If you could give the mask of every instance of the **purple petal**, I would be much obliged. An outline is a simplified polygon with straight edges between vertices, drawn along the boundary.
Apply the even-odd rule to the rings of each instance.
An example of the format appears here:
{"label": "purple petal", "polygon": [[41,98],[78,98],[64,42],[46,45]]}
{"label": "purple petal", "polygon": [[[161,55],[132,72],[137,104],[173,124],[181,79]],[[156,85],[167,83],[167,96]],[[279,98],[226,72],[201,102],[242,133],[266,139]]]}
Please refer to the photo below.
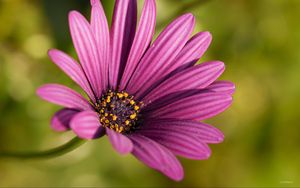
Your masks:
{"label": "purple petal", "polygon": [[176,158],[173,153],[168,150],[168,149],[152,140],[144,136],[136,134],[132,134],[129,138],[133,141],[134,147],[132,153],[135,157],[150,167],[160,171],[167,176],[174,180],[179,181],[183,179],[184,174],[183,169],[180,163]]}
{"label": "purple petal", "polygon": [[198,138],[202,141],[200,142],[209,143],[220,143],[224,140],[224,136],[223,133],[216,128],[210,125],[202,123],[202,122],[187,120],[169,119],[154,119],[152,120],[147,120],[143,125],[142,130],[152,130],[182,133],[194,137]]}
{"label": "purple petal", "polygon": [[98,113],[91,111],[82,111],[84,112],[80,112],[71,119],[70,126],[71,128],[78,137],[85,139],[93,139],[97,138],[101,136],[104,130],[104,128],[100,125]]}
{"label": "purple petal", "polygon": [[124,135],[123,135],[112,130],[108,128],[106,128],[106,132],[110,141],[112,145],[120,154],[124,155],[130,153],[133,149],[133,145],[131,140]]}
{"label": "purple petal", "polygon": [[128,85],[126,90],[131,93],[138,97],[147,90],[155,83],[161,78],[164,77],[168,66],[172,63],[178,54],[182,49],[186,43],[192,32],[194,27],[195,21],[193,15],[189,14],[185,14],[174,21],[159,35],[157,39],[147,51],[139,64],[130,81]]}
{"label": "purple petal", "polygon": [[55,49],[51,49],[53,50],[49,50],[48,54],[52,61],[61,69],[75,82],[86,92],[90,99],[91,99],[94,101],[95,101],[95,97],[92,90],[84,73],[81,67],[74,59],[63,52]]}
{"label": "purple petal", "polygon": [[193,95],[189,97],[184,98],[177,100],[172,103],[150,112],[145,116],[148,118],[172,118],[181,119],[202,120],[207,119],[216,115],[222,112],[229,107],[232,102],[232,97],[226,94],[222,94],[210,91],[206,91],[208,92]]}
{"label": "purple petal", "polygon": [[109,27],[108,25],[106,16],[102,6],[99,0],[92,0],[91,2],[92,6],[91,21],[91,28],[94,34],[96,42],[99,52],[99,56],[101,63],[101,70],[102,86],[105,90],[108,86],[108,68],[110,44],[110,40]]}
{"label": "purple petal", "polygon": [[146,104],[147,102],[148,101],[153,101],[161,97],[171,93],[177,92],[182,90],[197,89],[202,89],[206,87],[212,83],[214,81],[223,73],[224,69],[224,62],[215,61],[211,62],[203,63],[199,65],[191,67],[183,71],[176,74],[168,79],[167,79],[161,84],[149,93],[143,100]]}
{"label": "purple petal", "polygon": [[169,129],[155,129],[155,127],[152,128],[154,129],[143,129],[137,132],[138,133],[150,138],[166,147],[175,154],[186,158],[192,159],[203,160],[209,158],[211,152],[208,146],[202,141],[198,138],[181,130],[180,131],[176,131]]}
{"label": "purple petal", "polygon": [[64,108],[55,113],[51,120],[51,128],[56,131],[58,132],[62,132],[66,131],[70,129],[70,124],[69,126],[70,121],[79,111],[72,109],[70,109]]}
{"label": "purple petal", "polygon": [[149,46],[155,31],[156,19],[156,9],[155,0],[146,0],[144,4],[144,8],[143,8],[138,28],[132,46],[128,59],[126,66],[120,85],[120,90],[124,90],[130,78],[137,66],[141,58]]}
{"label": "purple petal", "polygon": [[211,85],[206,88],[207,89],[212,91],[217,92],[223,93],[231,95],[235,92],[235,86],[232,82],[226,81],[215,81],[215,82],[211,84]]}
{"label": "purple petal", "polygon": [[92,32],[89,24],[85,18],[79,13],[75,11],[71,11],[69,14],[69,25],[72,38],[73,42],[81,64],[93,89],[96,95],[96,97],[100,98],[102,90],[101,79],[101,70],[100,72],[101,66],[98,51],[95,38]]}
{"label": "purple petal", "polygon": [[101,5],[100,0],[90,0],[91,7],[92,6],[96,6]]}
{"label": "purple petal", "polygon": [[212,40],[212,35],[208,32],[200,32],[195,35],[190,39],[182,50],[176,58],[176,60],[171,65],[168,70],[168,72],[170,72],[176,69],[176,71],[184,70],[186,68],[194,65],[202,56],[206,51],[210,44]]}
{"label": "purple petal", "polygon": [[137,5],[136,0],[117,0],[115,4],[114,14],[113,17],[111,31],[111,65],[109,69],[109,81],[112,89],[116,89],[120,75],[124,70],[130,49],[134,38],[136,26],[137,18]]}
{"label": "purple petal", "polygon": [[81,110],[85,110],[92,109],[92,108],[88,101],[84,98],[78,93],[71,89],[65,86],[57,84],[47,84],[42,86],[37,89],[37,95],[41,97],[43,99],[55,104],[63,106],[67,108],[71,108]]}

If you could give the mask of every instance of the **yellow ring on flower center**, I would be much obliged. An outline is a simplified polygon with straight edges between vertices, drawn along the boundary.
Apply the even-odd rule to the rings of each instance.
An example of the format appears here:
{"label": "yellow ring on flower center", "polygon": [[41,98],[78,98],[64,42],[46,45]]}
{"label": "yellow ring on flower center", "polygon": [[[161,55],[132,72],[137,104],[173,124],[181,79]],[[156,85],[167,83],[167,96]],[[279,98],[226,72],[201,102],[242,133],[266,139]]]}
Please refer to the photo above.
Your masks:
{"label": "yellow ring on flower center", "polygon": [[115,131],[120,133],[124,133],[130,131],[136,125],[141,107],[142,103],[135,101],[133,96],[129,95],[126,91],[118,92],[109,91],[104,95],[103,95],[96,105],[96,109],[99,115],[100,123],[101,121],[102,126],[107,127]]}

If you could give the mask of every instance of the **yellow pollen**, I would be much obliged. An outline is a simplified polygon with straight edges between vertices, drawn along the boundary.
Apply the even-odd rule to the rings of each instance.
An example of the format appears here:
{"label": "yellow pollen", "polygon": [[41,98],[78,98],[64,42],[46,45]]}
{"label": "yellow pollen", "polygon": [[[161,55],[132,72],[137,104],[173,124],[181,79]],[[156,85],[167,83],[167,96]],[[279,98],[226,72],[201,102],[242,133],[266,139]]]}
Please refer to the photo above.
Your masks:
{"label": "yellow pollen", "polygon": [[134,114],[130,115],[130,119],[135,119],[137,115],[135,112]]}
{"label": "yellow pollen", "polygon": [[130,100],[130,104],[133,105],[135,104],[135,101],[134,100]]}
{"label": "yellow pollen", "polygon": [[136,105],[134,106],[134,110],[138,111],[140,107]]}
{"label": "yellow pollen", "polygon": [[114,92],[110,90],[95,103],[95,108],[97,111],[99,116],[99,120],[103,126],[120,133],[127,133],[127,131],[133,131],[135,127],[138,123],[139,116],[139,112],[142,107],[142,103],[134,100],[134,96],[130,95],[126,91]]}
{"label": "yellow pollen", "polygon": [[123,98],[124,95],[121,93],[119,93],[117,94],[119,98]]}

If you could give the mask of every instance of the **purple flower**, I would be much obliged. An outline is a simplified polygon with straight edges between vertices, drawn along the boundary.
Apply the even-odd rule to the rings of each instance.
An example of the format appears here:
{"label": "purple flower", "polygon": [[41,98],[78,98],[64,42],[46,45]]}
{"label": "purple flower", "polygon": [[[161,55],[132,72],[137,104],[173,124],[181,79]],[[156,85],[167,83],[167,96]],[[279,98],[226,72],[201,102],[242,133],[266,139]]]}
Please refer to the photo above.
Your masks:
{"label": "purple flower", "polygon": [[211,36],[209,32],[199,32],[190,39],[196,21],[191,14],[182,15],[167,26],[152,44],[156,21],[156,8],[154,0],[145,0],[140,19],[137,27],[137,7],[136,0],[116,0],[112,24],[110,30],[102,7],[99,0],[91,0],[92,7],[91,19],[89,23],[80,13],[73,11],[69,12],[69,23],[72,38],[80,63],[61,51],[53,49],[48,52],[52,61],[59,67],[75,82],[82,88],[88,97],[88,101],[78,93],[68,87],[57,84],[48,84],[41,87],[37,90],[37,94],[43,99],[65,107],[53,116],[51,123],[52,128],[57,131],[65,131],[71,129],[79,137],[85,139],[94,139],[106,134],[114,148],[121,154],[131,153],[137,158],[150,167],[160,171],[172,179],[177,181],[183,179],[183,169],[175,155],[191,159],[203,160],[208,158],[211,153],[208,143],[222,143],[224,136],[220,131],[212,126],[199,122],[222,112],[230,106],[235,87],[232,83],[225,81],[215,81],[224,72],[224,64],[219,61],[213,61],[194,66],[207,49],[211,41]]}

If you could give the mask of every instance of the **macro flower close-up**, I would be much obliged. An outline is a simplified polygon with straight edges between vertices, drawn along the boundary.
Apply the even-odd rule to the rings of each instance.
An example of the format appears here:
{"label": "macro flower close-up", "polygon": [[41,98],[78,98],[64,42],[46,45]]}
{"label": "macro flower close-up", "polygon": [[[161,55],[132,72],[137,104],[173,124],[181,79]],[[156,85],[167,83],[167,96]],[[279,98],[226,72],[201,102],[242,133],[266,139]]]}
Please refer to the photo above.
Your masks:
{"label": "macro flower close-up", "polygon": [[290,0],[129,0],[0,0],[0,187],[175,187],[300,187],[299,135],[300,75],[300,29],[299,24],[300,0]]}
{"label": "macro flower close-up", "polygon": [[69,25],[72,38],[80,63],[65,53],[55,49],[49,50],[49,58],[85,91],[88,99],[84,98],[81,94],[65,86],[57,84],[49,84],[42,86],[37,90],[37,94],[43,99],[64,107],[53,116],[51,123],[52,128],[57,131],[65,131],[70,129],[79,137],[83,139],[96,139],[106,134],[114,148],[121,154],[131,153],[138,159],[150,167],[160,171],[173,180],[182,180],[184,175],[182,166],[175,155],[191,159],[203,160],[208,158],[212,154],[207,144],[223,142],[224,135],[214,127],[199,121],[210,118],[222,112],[230,106],[235,85],[227,81],[216,81],[224,70],[224,63],[219,61],[212,61],[194,65],[202,56],[211,42],[211,36],[209,32],[199,32],[191,37],[195,24],[195,17],[191,14],[185,14],[172,21],[159,35],[152,43],[156,22],[156,4],[154,0],[145,0],[140,19],[137,25],[137,2],[133,0],[117,0],[115,5],[112,23],[110,30],[103,8],[99,0],[91,0],[92,9],[91,20],[87,21],[78,11],[69,12]]}

